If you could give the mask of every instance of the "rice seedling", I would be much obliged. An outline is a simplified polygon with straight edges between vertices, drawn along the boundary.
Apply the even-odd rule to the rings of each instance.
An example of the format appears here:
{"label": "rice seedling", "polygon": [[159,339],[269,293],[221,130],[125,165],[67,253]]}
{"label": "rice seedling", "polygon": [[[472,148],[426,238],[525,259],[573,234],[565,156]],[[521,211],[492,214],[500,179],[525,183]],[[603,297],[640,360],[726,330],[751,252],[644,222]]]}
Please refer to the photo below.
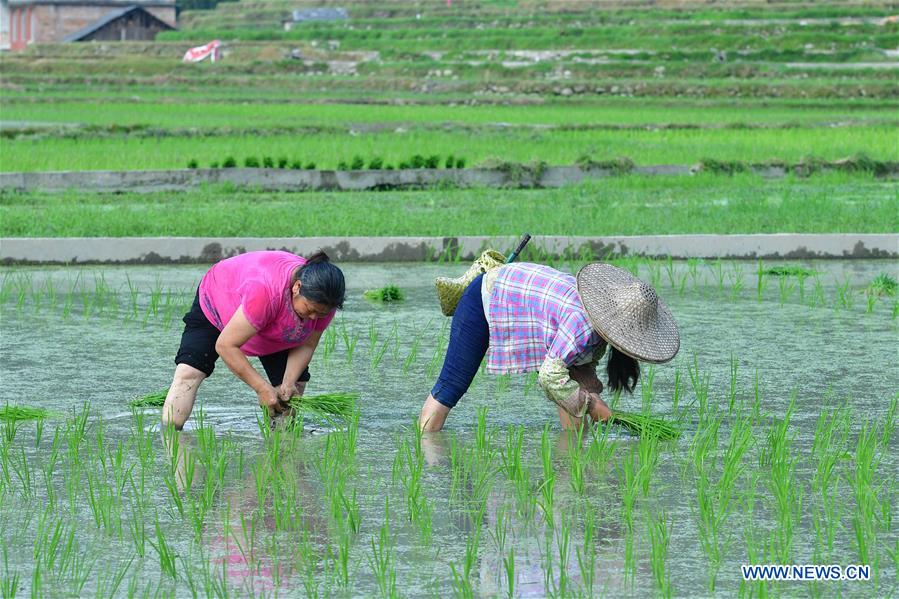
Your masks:
{"label": "rice seedling", "polygon": [[540,495],[540,499],[538,503],[543,513],[544,520],[549,528],[554,528],[554,522],[553,510],[554,500],[555,474],[552,462],[552,445],[550,437],[549,425],[545,425],[543,430],[539,452],[540,461],[542,466],[542,480],[538,488]]}
{"label": "rice seedling", "polygon": [[74,529],[69,538],[70,546],[65,550],[71,557],[69,561],[69,588],[68,592],[75,596],[81,596],[83,588],[90,576],[96,562],[97,558],[89,556],[83,549],[78,547],[74,539]]}
{"label": "rice seedling", "polygon": [[667,568],[667,561],[672,529],[672,525],[665,514],[659,514],[654,518],[649,518],[647,525],[650,536],[650,555],[654,584],[660,595],[664,597],[672,597],[672,590],[670,580],[670,573]]}
{"label": "rice seedling", "polygon": [[102,476],[98,476],[90,467],[87,472],[88,496],[89,505],[97,528],[103,528],[109,534],[116,534],[120,539],[122,536],[121,514],[120,510],[121,498]]}
{"label": "rice seedling", "polygon": [[855,456],[855,469],[851,473],[850,481],[856,505],[852,518],[852,526],[856,551],[861,564],[871,565],[876,581],[878,569],[877,533],[878,529],[877,517],[882,508],[877,496],[876,468],[879,462],[877,455],[878,442],[876,428],[865,423],[857,440]]}
{"label": "rice seedling", "polygon": [[358,336],[354,335],[351,336],[344,321],[342,320],[339,327],[339,333],[343,341],[346,352],[346,359],[348,363],[352,362],[352,358],[358,341]]}
{"label": "rice seedling", "polygon": [[398,287],[392,284],[376,289],[368,290],[363,293],[363,297],[369,301],[383,303],[390,303],[402,301],[405,299],[405,293]]}
{"label": "rice seedling", "polygon": [[865,290],[865,294],[871,297],[895,296],[899,288],[899,284],[892,276],[887,273],[879,273],[872,281]]}
{"label": "rice seedling", "polygon": [[510,598],[510,599],[516,596],[515,591],[515,556],[514,547],[510,547],[507,553],[503,557],[503,565],[505,574],[506,588],[506,596]]}
{"label": "rice seedling", "polygon": [[660,440],[673,440],[679,438],[681,434],[680,428],[674,423],[664,419],[644,414],[618,411],[614,411],[608,422],[611,424],[617,424],[627,429],[633,434],[642,437],[651,437]]}
{"label": "rice seedling", "polygon": [[402,365],[403,373],[408,373],[418,356],[418,352],[421,344],[422,335],[418,333],[412,343],[409,352],[404,360]]}
{"label": "rice seedling", "polygon": [[176,555],[174,551],[167,541],[160,525],[158,513],[155,518],[155,522],[156,540],[149,539],[149,543],[157,553],[160,563],[161,570],[173,579],[177,579],[176,560]]}
{"label": "rice seedling", "polygon": [[896,425],[896,420],[897,408],[899,408],[899,393],[896,393],[893,397],[884,419],[881,424],[882,428],[882,434],[879,442],[882,447],[888,447],[894,430]]}
{"label": "rice seedling", "polygon": [[110,573],[108,565],[104,572],[104,575],[98,576],[98,582],[96,592],[96,597],[114,597],[121,586],[124,579],[134,562],[134,557],[131,557],[128,561],[114,569]]}
{"label": "rice seedling", "polygon": [[586,467],[588,463],[587,452],[584,447],[583,439],[584,431],[584,427],[579,427],[572,431],[565,431],[564,433],[567,437],[567,453],[569,468],[569,480],[572,490],[579,495],[583,495],[586,490]]}
{"label": "rice seedling", "polygon": [[434,351],[426,369],[427,378],[433,378],[437,373],[437,369],[441,366],[443,357],[445,356],[446,349],[448,342],[448,329],[451,321],[447,318],[443,323],[438,334],[437,340]]}
{"label": "rice seedling", "polygon": [[638,481],[637,454],[636,449],[631,449],[621,463],[621,468],[623,483],[621,488],[622,498],[622,519],[625,525],[625,543],[624,566],[625,579],[632,583],[636,575],[636,560],[634,543],[635,539],[635,530],[634,511],[639,492]]}
{"label": "rice seedling", "polygon": [[[764,270],[764,274],[768,276],[789,277],[805,277],[812,276],[815,272],[814,270],[808,269],[798,265],[780,265],[776,266],[770,267]],[[760,260],[758,264],[762,264]]]}
{"label": "rice seedling", "polygon": [[762,301],[763,297],[769,281],[767,277],[768,271],[764,266],[762,260],[758,260],[757,277],[757,301]]}
{"label": "rice seedling", "polygon": [[688,366],[688,373],[695,398],[695,402],[698,403],[698,413],[700,425],[708,418],[710,411],[708,399],[709,395],[710,376],[707,372],[703,377],[698,367],[698,358],[694,354],[692,364]]}
{"label": "rice seedling", "polygon": [[401,443],[398,459],[402,459],[405,467],[401,479],[405,491],[408,516],[409,521],[416,525],[423,541],[426,545],[430,543],[431,527],[431,516],[429,504],[422,488],[422,478],[424,470],[424,454],[422,448],[422,430],[417,426],[417,422],[413,422],[410,429],[413,435],[412,443],[405,440]]}
{"label": "rice seedling", "polygon": [[503,502],[496,509],[494,516],[494,525],[488,531],[492,539],[498,554],[500,555],[504,554],[511,523],[509,515]]}
{"label": "rice seedling", "polygon": [[592,507],[588,506],[584,511],[582,518],[584,530],[583,533],[583,541],[580,547],[575,548],[581,582],[584,591],[587,596],[594,596],[595,572],[596,568],[595,525],[595,520],[596,516]]}
{"label": "rice seedling", "polygon": [[778,563],[791,563],[793,548],[794,535],[800,519],[803,499],[801,482],[795,477],[798,457],[792,454],[792,438],[788,431],[791,417],[795,408],[795,395],[794,391],[783,419],[772,427],[768,434],[766,450],[768,463],[770,467],[770,491],[778,524],[773,540],[773,550]]}
{"label": "rice seedling", "polygon": [[842,308],[847,310],[852,308],[854,301],[853,295],[850,288],[851,282],[850,278],[847,276],[841,284],[837,281],[836,288],[838,296],[837,302],[834,304],[834,308],[838,309]]}
{"label": "rice seedling", "polygon": [[384,341],[379,348],[376,348],[376,341],[372,344],[371,367],[374,369],[378,367],[390,346],[391,340],[395,339],[397,332],[397,326],[394,322],[394,326]]}
{"label": "rice seedling", "polygon": [[290,403],[291,407],[298,412],[327,418],[333,416],[345,418],[350,417],[355,409],[356,401],[359,397],[359,393],[338,392],[328,394],[293,396]]}
{"label": "rice seedling", "polygon": [[321,353],[323,359],[328,360],[336,348],[337,338],[337,332],[336,327],[328,327],[324,332],[320,341]]}
{"label": "rice seedling", "polygon": [[655,370],[654,365],[650,364],[641,374],[640,381],[641,393],[642,411],[647,413],[650,409],[654,398],[654,388]]}
{"label": "rice seedling", "polygon": [[162,390],[156,391],[134,399],[129,402],[130,406],[138,408],[153,407],[163,407],[169,389],[167,388]]}
{"label": "rice seedling", "polygon": [[503,394],[508,391],[510,387],[512,378],[510,374],[501,374],[496,376],[495,375],[496,393],[499,395]]}
{"label": "rice seedling", "polygon": [[781,276],[778,280],[778,284],[780,303],[781,308],[786,303],[796,287],[796,283],[789,277]]}
{"label": "rice seedling", "polygon": [[143,559],[146,553],[147,535],[143,510],[140,499],[134,494],[131,499],[131,516],[126,520],[129,534],[138,556]]}
{"label": "rice seedling", "polygon": [[737,393],[737,377],[738,365],[735,357],[733,353],[731,353],[730,360],[730,383],[728,397],[728,413],[733,414],[734,407]]}
{"label": "rice seedling", "polygon": [[[554,589],[556,595],[563,597],[570,596],[573,592],[569,578],[568,568],[570,557],[571,529],[571,524],[568,516],[563,512],[559,520],[560,524],[558,528],[555,532],[556,548],[556,552],[558,556],[558,584],[547,585],[547,589]],[[547,574],[551,576],[551,569],[552,563],[550,560],[547,569]]]}
{"label": "rice seedling", "polygon": [[0,421],[7,422],[14,422],[34,420],[42,420],[55,415],[44,408],[37,408],[19,405],[7,405],[0,408]]}
{"label": "rice seedling", "polygon": [[474,587],[472,581],[472,575],[478,562],[478,555],[480,544],[480,537],[482,530],[481,524],[486,506],[482,504],[478,511],[472,515],[472,526],[473,532],[467,537],[465,551],[461,566],[458,570],[455,562],[450,563],[452,579],[452,588],[457,596],[472,598],[474,594]]}
{"label": "rice seedling", "polygon": [[848,407],[844,404],[833,410],[830,414],[823,412],[818,416],[811,454],[816,461],[816,469],[812,485],[814,489],[820,492],[826,492],[832,484],[838,482],[838,477],[834,475],[840,463],[849,457],[847,446],[849,432],[850,416]]}
{"label": "rice seedling", "polygon": [[385,497],[385,514],[377,538],[373,535],[370,541],[371,553],[368,557],[369,564],[374,574],[381,596],[391,598],[398,596],[396,586],[396,572],[394,562],[394,554],[393,541],[390,531],[390,522],[389,497]]}
{"label": "rice seedling", "polygon": [[869,314],[873,313],[876,304],[880,296],[872,294],[870,294],[865,296],[866,302],[866,308],[865,313]]}
{"label": "rice seedling", "polygon": [[4,570],[2,578],[0,581],[0,595],[5,599],[14,599],[19,591],[20,583],[20,574],[16,571],[11,571],[9,564],[7,544],[2,545],[4,565]]}
{"label": "rice seedling", "polygon": [[660,287],[662,276],[662,265],[658,262],[654,260],[647,260],[645,264],[648,268],[650,276],[650,281],[652,286],[656,288]]}
{"label": "rice seedling", "polygon": [[742,291],[744,283],[742,266],[736,263],[732,263],[732,269],[729,275],[731,287],[731,291],[730,298],[732,302],[738,299]]}
{"label": "rice seedling", "polygon": [[723,293],[725,285],[725,276],[723,262],[719,259],[709,265],[716,283],[719,294]]}
{"label": "rice seedling", "polygon": [[337,546],[335,551],[332,544],[328,544],[327,553],[330,555],[332,563],[332,569],[339,586],[344,589],[348,588],[350,579],[349,568],[351,541],[351,536],[342,531],[338,536]]}
{"label": "rice seedling", "polygon": [[639,458],[640,466],[637,473],[638,485],[641,489],[644,497],[649,496],[649,488],[653,473],[658,464],[659,458],[659,437],[649,434],[641,436],[637,448]]}

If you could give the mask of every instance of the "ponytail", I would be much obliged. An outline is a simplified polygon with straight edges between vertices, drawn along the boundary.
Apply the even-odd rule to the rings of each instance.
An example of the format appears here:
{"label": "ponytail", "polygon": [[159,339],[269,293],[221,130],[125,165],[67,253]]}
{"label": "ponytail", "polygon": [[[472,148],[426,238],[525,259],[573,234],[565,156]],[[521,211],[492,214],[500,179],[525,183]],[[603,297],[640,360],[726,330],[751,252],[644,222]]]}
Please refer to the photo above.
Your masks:
{"label": "ponytail", "polygon": [[613,392],[619,392],[623,389],[632,392],[638,382],[640,371],[639,361],[627,355],[616,349],[609,344],[609,356],[607,364],[607,371],[609,387]]}
{"label": "ponytail", "polygon": [[309,265],[317,263],[326,262],[331,262],[328,256],[323,250],[319,249],[310,256],[306,258],[306,263],[303,268]]}
{"label": "ponytail", "polygon": [[345,296],[345,282],[343,273],[337,266],[333,265],[325,252],[318,250],[306,259],[306,263],[295,273],[294,281],[301,281],[300,295],[315,303],[327,306],[336,309],[342,309]]}

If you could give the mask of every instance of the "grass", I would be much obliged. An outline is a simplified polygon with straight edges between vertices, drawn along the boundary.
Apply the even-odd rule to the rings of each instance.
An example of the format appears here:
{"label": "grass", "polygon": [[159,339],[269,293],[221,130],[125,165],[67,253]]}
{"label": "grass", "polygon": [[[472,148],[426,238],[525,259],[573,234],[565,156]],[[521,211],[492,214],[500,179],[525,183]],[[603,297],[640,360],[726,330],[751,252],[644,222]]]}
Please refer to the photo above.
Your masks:
{"label": "grass", "polygon": [[[293,129],[298,133],[319,130],[341,133],[373,126],[433,129],[452,126],[464,129],[523,127],[534,131],[548,127],[576,129],[602,128],[729,127],[733,128],[766,127],[814,127],[847,122],[868,125],[895,120],[895,106],[851,106],[846,102],[830,105],[826,103],[770,101],[763,104],[749,99],[725,99],[701,102],[687,99],[631,98],[603,98],[575,104],[553,100],[530,106],[500,105],[413,106],[303,103],[279,100],[276,89],[274,103],[243,105],[241,95],[228,102],[228,93],[235,93],[232,88],[209,90],[216,96],[196,95],[189,90],[167,95],[165,103],[159,102],[158,93],[149,88],[137,98],[121,98],[107,90],[88,101],[81,93],[70,99],[61,94],[52,101],[41,102],[42,97],[20,102],[12,92],[4,95],[4,120],[54,124],[79,123],[87,129],[85,136],[158,134],[183,135],[243,130],[250,132],[275,132]],[[68,128],[57,135],[73,136],[74,132]],[[45,129],[43,135],[54,135],[54,129]],[[102,100],[103,110],[97,111],[97,103]],[[12,137],[16,131],[3,129]]]}
{"label": "grass", "polygon": [[592,130],[551,130],[536,132],[525,130],[486,130],[473,137],[466,131],[412,129],[398,135],[394,130],[352,134],[308,133],[300,138],[296,134],[246,135],[226,134],[208,137],[154,137],[122,136],[80,139],[55,138],[6,140],[2,170],[12,172],[183,169],[189,160],[198,158],[200,168],[233,156],[240,165],[247,157],[268,156],[286,156],[290,160],[306,161],[313,155],[318,169],[336,169],[341,162],[350,163],[354,156],[381,157],[386,164],[397,165],[408,160],[411,154],[465,157],[469,167],[501,157],[505,161],[525,163],[540,160],[550,165],[573,165],[584,153],[599,161],[627,157],[639,165],[676,164],[694,164],[708,158],[724,161],[764,162],[779,161],[793,163],[813,154],[824,160],[834,160],[863,153],[880,160],[895,159],[894,126],[871,126],[857,128],[780,130],[762,129],[729,130],[679,129],[664,130],[642,129],[614,131]]}
{"label": "grass", "polygon": [[[481,189],[397,192],[266,194],[264,200],[256,193],[225,187],[212,187],[182,193],[120,194],[0,194],[0,232],[4,237],[131,236],[267,236],[346,235],[506,235],[510,231],[564,235],[621,235],[697,233],[827,233],[836,232],[889,233],[899,229],[899,217],[893,208],[898,196],[894,185],[865,176],[824,174],[805,179],[766,180],[749,174],[723,179],[712,175],[656,178],[632,175],[557,189],[539,190],[493,190]],[[296,223],[293,214],[308,209],[321,216],[312,224]],[[395,214],[405,215],[397,222]]]}

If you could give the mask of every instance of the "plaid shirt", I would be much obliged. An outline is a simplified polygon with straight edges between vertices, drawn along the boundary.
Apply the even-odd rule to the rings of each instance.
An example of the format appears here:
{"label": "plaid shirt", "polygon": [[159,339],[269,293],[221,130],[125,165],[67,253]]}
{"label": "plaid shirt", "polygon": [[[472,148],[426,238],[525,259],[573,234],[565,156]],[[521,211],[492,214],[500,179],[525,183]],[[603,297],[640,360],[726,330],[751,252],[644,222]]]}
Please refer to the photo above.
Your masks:
{"label": "plaid shirt", "polygon": [[526,263],[515,263],[500,267],[486,312],[490,331],[487,370],[492,373],[520,373],[538,370],[546,358],[559,359],[569,366],[590,355],[603,339],[593,330],[577,291],[575,277],[546,266]]}

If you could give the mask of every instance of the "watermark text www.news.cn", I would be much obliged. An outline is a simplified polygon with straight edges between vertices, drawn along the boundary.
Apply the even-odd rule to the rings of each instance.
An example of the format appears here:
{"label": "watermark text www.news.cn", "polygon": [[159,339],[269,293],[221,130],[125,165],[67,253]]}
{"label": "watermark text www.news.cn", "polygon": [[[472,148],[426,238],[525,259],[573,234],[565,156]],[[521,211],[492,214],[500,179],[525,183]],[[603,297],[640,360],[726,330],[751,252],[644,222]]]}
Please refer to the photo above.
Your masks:
{"label": "watermark text www.news.cn", "polygon": [[870,579],[870,565],[849,565],[845,566],[835,565],[789,565],[767,564],[765,565],[741,565],[743,579],[749,581],[866,581]]}

